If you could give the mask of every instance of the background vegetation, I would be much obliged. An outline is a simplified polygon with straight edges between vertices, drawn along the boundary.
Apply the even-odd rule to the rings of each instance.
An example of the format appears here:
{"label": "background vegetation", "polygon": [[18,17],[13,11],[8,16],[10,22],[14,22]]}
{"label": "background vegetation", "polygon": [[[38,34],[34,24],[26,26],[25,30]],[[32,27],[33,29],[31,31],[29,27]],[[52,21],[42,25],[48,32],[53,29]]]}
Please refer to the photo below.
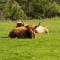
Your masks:
{"label": "background vegetation", "polygon": [[58,16],[60,17],[60,0],[0,0],[0,19],[7,19],[5,20],[10,19],[14,20],[19,19],[34,19],[32,18],[36,19],[45,18],[49,18],[53,17]]}
{"label": "background vegetation", "polygon": [[[60,0],[0,0],[0,21],[1,19],[0,24],[0,60],[60,60],[60,18],[53,18],[51,17],[56,17],[56,16],[60,17]],[[40,22],[41,22],[41,25],[48,28],[49,29],[49,33],[47,34],[36,34],[36,38],[34,39],[20,39],[14,38],[12,39],[8,37],[8,35],[11,30],[12,29],[16,27],[16,21],[9,21],[12,20],[16,20],[18,19],[25,19],[24,22],[25,24],[29,24],[36,25]],[[42,18],[47,18],[45,19],[40,19]],[[30,19],[32,20],[29,20]]]}

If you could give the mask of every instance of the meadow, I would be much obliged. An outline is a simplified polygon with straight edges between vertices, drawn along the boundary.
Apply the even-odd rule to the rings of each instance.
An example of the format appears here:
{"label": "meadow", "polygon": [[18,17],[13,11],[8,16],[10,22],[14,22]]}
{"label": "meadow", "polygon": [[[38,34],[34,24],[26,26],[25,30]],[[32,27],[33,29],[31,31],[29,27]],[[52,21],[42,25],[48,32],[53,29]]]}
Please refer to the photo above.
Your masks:
{"label": "meadow", "polygon": [[29,20],[25,20],[24,22],[25,24],[29,24],[36,25],[40,22],[42,26],[47,27],[49,29],[49,33],[47,34],[42,33],[44,34],[36,34],[36,38],[34,39],[25,39],[11,38],[8,37],[9,32],[10,32],[14,27],[15,29],[16,23],[15,21],[0,21],[0,60],[60,60],[60,18],[52,18],[50,19],[46,18],[48,19],[44,19],[38,20],[39,19]]}

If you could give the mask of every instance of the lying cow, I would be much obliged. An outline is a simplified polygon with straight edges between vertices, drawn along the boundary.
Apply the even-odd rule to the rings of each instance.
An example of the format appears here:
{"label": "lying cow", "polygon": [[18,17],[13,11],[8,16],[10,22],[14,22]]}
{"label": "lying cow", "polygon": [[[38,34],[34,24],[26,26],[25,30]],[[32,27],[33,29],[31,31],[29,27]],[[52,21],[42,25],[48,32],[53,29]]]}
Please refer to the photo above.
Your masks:
{"label": "lying cow", "polygon": [[18,27],[14,29],[9,33],[9,37],[12,38],[16,38],[14,37],[21,38],[35,38],[35,32],[32,27],[33,26],[27,25],[29,26],[24,27],[26,26]]}
{"label": "lying cow", "polygon": [[42,26],[40,26],[40,24],[37,26],[35,26],[35,32],[38,33],[48,33],[48,29]]}

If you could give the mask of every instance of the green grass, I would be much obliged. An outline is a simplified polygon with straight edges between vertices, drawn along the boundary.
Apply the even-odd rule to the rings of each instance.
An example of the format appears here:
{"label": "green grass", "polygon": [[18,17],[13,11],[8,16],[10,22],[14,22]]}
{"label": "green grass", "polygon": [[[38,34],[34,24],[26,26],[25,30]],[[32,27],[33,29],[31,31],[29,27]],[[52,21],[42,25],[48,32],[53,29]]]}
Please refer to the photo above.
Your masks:
{"label": "green grass", "polygon": [[53,19],[49,19],[35,20],[31,21],[33,20],[29,21],[31,20],[26,21],[28,20],[24,21],[26,25],[26,22],[28,24],[32,24],[37,25],[40,21],[41,23],[41,25],[47,27],[49,29],[49,33],[47,34],[36,34],[36,38],[34,39],[22,39],[12,38],[14,39],[8,38],[8,35],[11,29],[14,28],[15,28],[16,24],[16,22],[3,22],[5,21],[2,22],[1,20],[0,25],[0,60],[60,60],[60,18],[51,18]]}

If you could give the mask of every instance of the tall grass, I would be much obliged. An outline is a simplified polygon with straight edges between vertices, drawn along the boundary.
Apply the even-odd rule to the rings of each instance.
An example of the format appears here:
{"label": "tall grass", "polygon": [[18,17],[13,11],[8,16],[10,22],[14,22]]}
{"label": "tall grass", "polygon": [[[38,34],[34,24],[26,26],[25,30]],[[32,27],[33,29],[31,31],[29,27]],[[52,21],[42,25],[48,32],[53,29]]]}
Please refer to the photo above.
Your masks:
{"label": "tall grass", "polygon": [[60,18],[52,18],[50,19],[35,20],[28,20],[24,21],[26,25],[27,24],[31,24],[36,25],[40,22],[41,22],[41,25],[48,28],[49,29],[49,33],[47,34],[36,34],[36,38],[34,39],[21,39],[13,38],[13,39],[8,37],[8,35],[11,29],[15,28],[16,24],[16,22],[0,22],[0,60],[60,60]]}

